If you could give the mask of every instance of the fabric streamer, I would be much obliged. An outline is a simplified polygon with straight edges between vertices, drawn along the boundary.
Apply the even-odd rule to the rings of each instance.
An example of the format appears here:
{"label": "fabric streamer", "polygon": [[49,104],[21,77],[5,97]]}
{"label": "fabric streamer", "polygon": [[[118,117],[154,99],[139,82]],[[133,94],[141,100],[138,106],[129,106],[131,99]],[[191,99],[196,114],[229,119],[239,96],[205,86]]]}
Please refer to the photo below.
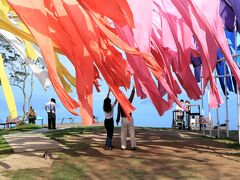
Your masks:
{"label": "fabric streamer", "polygon": [[[93,86],[100,92],[99,80],[101,75],[120,104],[127,116],[135,109],[119,87],[129,89],[132,75],[134,80],[138,96],[143,99],[149,96],[160,116],[170,109],[175,101],[181,107],[178,96],[184,89],[190,99],[197,100],[202,96],[208,83],[210,83],[210,106],[215,109],[223,102],[220,95],[213,76],[214,69],[221,67],[217,63],[217,49],[219,48],[228,65],[231,72],[234,76],[236,83],[240,85],[240,72],[231,55],[234,49],[228,47],[228,43],[224,35],[224,23],[226,28],[234,30],[235,16],[239,27],[239,0],[233,0],[156,0],[99,0],[97,4],[95,0],[3,0],[0,5],[0,28],[4,29],[24,40],[25,51],[24,55],[34,60],[38,55],[32,43],[39,47],[48,72],[49,78],[56,92],[64,106],[75,115],[81,115],[83,124],[88,125],[94,124],[92,105]],[[75,69],[75,75],[71,74],[59,60],[56,52],[66,56]],[[22,28],[18,28],[11,20],[12,13]],[[77,94],[77,101],[68,94],[75,90]],[[201,72],[202,70],[203,90],[201,91],[199,85]],[[126,53],[126,61],[122,56],[119,51]],[[77,108],[81,109],[79,114]],[[194,68],[192,72],[192,64]]]}
{"label": "fabric streamer", "polygon": [[11,118],[15,118],[19,116],[18,115],[15,102],[13,92],[12,94],[12,90],[7,77],[4,67],[3,60],[1,54],[0,55],[0,78],[1,84],[6,100],[8,108]]}
{"label": "fabric streamer", "polygon": [[[28,58],[27,58],[24,44],[12,34],[4,30],[1,30],[0,28],[0,33],[8,42],[9,43],[13,46],[16,51],[20,56],[21,59],[25,61],[27,63],[34,74],[40,82],[44,88],[45,89],[47,89],[51,84],[51,83],[48,77],[48,73],[47,70],[39,67],[35,64]],[[38,57],[40,56],[35,56]]]}

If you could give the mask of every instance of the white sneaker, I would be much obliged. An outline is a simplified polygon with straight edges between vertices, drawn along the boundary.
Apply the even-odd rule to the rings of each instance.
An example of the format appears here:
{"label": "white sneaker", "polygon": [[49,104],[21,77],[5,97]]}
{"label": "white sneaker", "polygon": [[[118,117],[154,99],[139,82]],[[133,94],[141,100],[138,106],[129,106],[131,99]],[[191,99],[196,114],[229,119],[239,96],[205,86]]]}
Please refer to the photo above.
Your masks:
{"label": "white sneaker", "polygon": [[121,150],[122,148],[123,152],[126,148],[127,147],[121,146]]}

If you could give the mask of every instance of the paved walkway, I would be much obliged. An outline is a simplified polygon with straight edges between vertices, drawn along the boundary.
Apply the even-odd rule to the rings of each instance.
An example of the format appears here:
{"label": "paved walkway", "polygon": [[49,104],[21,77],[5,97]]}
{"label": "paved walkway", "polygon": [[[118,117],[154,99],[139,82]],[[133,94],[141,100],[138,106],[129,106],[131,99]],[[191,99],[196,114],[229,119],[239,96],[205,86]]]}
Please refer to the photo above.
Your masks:
{"label": "paved walkway", "polygon": [[59,143],[55,141],[50,139],[42,134],[43,132],[47,132],[49,130],[47,129],[41,129],[39,130],[27,132],[16,133],[14,134],[4,135],[5,140],[7,141],[10,146],[11,146],[15,153],[31,152],[36,151],[55,150],[59,150],[66,149],[66,147]]}
{"label": "paved walkway", "polygon": [[[48,129],[40,129],[34,131],[17,133],[13,134],[5,135],[4,137],[5,139],[12,148],[15,153],[10,155],[10,156],[0,159],[0,178],[1,180],[1,173],[4,173],[4,171],[9,170],[13,170],[39,168],[46,168],[51,166],[53,161],[57,159],[57,155],[53,152],[61,151],[59,150],[68,149],[65,146],[57,142],[46,137],[41,133],[43,133],[48,131]],[[43,154],[47,149],[53,153],[53,160],[49,159],[46,159],[42,158]]]}

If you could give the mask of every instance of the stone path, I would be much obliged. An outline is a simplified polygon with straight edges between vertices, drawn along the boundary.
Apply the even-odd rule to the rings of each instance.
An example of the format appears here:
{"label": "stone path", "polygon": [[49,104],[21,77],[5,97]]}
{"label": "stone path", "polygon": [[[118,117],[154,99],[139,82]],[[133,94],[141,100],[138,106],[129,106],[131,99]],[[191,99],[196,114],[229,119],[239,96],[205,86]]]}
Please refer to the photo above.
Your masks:
{"label": "stone path", "polygon": [[23,169],[42,168],[47,168],[51,166],[53,161],[54,160],[46,159],[42,158],[43,153],[36,153],[30,152],[32,153],[25,153],[17,154],[13,154],[7,157],[0,160],[0,174],[5,171],[8,170],[15,170]]}
{"label": "stone path", "polygon": [[43,132],[47,132],[49,130],[45,129],[35,130],[37,131],[24,132],[6,135],[4,137],[5,139],[12,148],[16,154],[17,153],[30,152],[36,151],[55,150],[67,149],[66,148],[66,147],[59,143],[55,141],[50,139],[42,134]]}
{"label": "stone path", "polygon": [[[54,159],[56,159],[57,158],[54,152],[63,150],[68,148],[59,143],[44,136],[42,133],[48,131],[48,129],[39,129],[41,130],[37,130],[28,132],[24,132],[6,135],[4,137],[5,139],[12,148],[15,153],[7,157],[0,159],[0,180],[1,178],[1,172],[3,172],[7,170],[12,170],[38,168],[46,168],[51,166]],[[53,154],[53,160],[43,158],[43,154],[46,150],[51,151]]]}

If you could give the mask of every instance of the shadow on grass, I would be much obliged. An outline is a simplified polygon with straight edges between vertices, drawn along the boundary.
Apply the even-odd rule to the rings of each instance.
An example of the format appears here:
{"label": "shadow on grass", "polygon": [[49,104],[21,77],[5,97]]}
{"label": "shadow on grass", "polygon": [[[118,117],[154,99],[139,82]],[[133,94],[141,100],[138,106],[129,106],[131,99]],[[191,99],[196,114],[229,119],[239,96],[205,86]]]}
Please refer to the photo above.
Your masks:
{"label": "shadow on grass", "polygon": [[0,129],[0,136],[8,134],[11,134],[21,132],[25,132],[34,130],[41,129],[42,127],[42,126],[31,124],[26,124],[22,125],[18,125],[14,127],[10,128],[2,129]]}
{"label": "shadow on grass", "polygon": [[105,131],[104,127],[98,126],[100,127],[77,127],[71,128],[60,130],[54,131],[50,131],[46,133],[44,133],[47,137],[55,139],[55,138],[59,138],[63,137],[67,135],[71,135],[75,136],[73,135],[83,134],[100,133],[104,133]]}
{"label": "shadow on grass", "polygon": [[[53,179],[57,177],[59,179],[83,179],[155,179],[191,179],[195,178],[206,179],[219,176],[222,172],[218,165],[212,165],[211,161],[203,156],[196,156],[192,155],[206,154],[215,156],[219,156],[228,160],[238,162],[239,152],[231,153],[218,150],[229,148],[229,142],[219,142],[213,138],[209,138],[193,132],[175,131],[153,128],[136,128],[137,151],[132,152],[128,150],[124,151],[120,150],[120,128],[115,128],[113,143],[116,148],[112,151],[104,151],[104,147],[106,135],[104,127],[80,127],[48,132],[45,135],[67,146],[70,149],[61,151],[57,160],[56,159],[50,169],[39,169],[40,173],[45,175],[39,177]],[[23,172],[33,179],[38,177],[35,170],[20,170]],[[11,177],[18,177],[18,171],[12,171],[5,175]],[[201,173],[205,167],[212,174],[205,173]],[[192,165],[201,163],[197,170]],[[127,146],[130,147],[129,141]],[[185,154],[186,150],[189,154]],[[230,173],[229,177],[233,177]]]}
{"label": "shadow on grass", "polygon": [[[240,149],[240,146],[233,141],[229,140],[221,140],[214,138],[210,138],[200,134],[189,134],[191,135],[190,139],[185,138],[181,137],[180,133],[185,133],[185,131],[173,131],[169,135],[169,130],[154,128],[136,128],[137,138],[141,141],[137,143],[140,146],[150,147],[154,147],[158,145],[169,147],[173,147],[179,149],[189,149],[194,150],[201,153],[205,152],[209,152],[209,149],[213,153],[215,153],[217,149],[222,148]],[[56,131],[45,133],[46,136],[51,138],[65,145],[71,149],[65,151],[67,152],[79,155],[80,151],[78,150],[86,150],[93,151],[94,149],[92,145],[94,144],[94,147],[104,147],[105,135],[104,136],[105,131],[104,127],[81,127],[77,128],[72,128]],[[83,141],[73,142],[68,140],[64,137],[70,136],[77,137],[80,135],[85,135],[88,134],[94,134],[100,136],[99,138],[93,137],[84,137],[80,139]],[[120,131],[120,128],[115,128],[115,132],[118,133],[118,137],[115,137],[113,141],[117,147],[120,147],[120,139],[119,135]],[[148,151],[139,148],[138,152],[145,153]],[[162,143],[158,138],[161,136]],[[211,141],[211,146],[209,146],[209,141]],[[88,154],[87,152],[83,154]],[[176,142],[175,144],[172,142]],[[204,148],[200,148],[204,146]]]}
{"label": "shadow on grass", "polygon": [[[129,167],[126,174],[129,179],[133,179],[152,178],[151,173],[147,173],[144,169],[139,167],[143,164],[146,166],[152,166],[152,171],[157,172],[156,176],[159,175],[166,178],[195,178],[194,172],[194,168],[188,167],[187,164],[181,164],[185,161],[191,161],[197,163],[205,163],[212,171],[217,173],[219,171],[213,167],[208,160],[200,159],[191,155],[187,157],[181,157],[182,150],[190,150],[199,153],[207,153],[220,156],[229,160],[240,162],[233,157],[239,157],[239,153],[232,153],[220,152],[217,150],[224,148],[231,148],[229,142],[218,142],[213,138],[209,138],[200,134],[185,134],[185,131],[170,131],[165,129],[151,128],[136,128],[137,143],[138,147],[137,152],[129,152],[127,156],[120,149],[120,128],[115,128],[115,134],[113,142],[117,149],[113,150],[119,152],[109,155],[109,152],[103,150],[105,142],[105,131],[104,127],[82,127],[78,128],[73,128],[46,133],[47,136],[65,145],[71,149],[62,152],[69,157],[76,159],[81,156],[85,156],[93,158],[97,158],[100,162],[110,161],[111,162],[117,159],[120,160],[116,162],[120,164],[122,160],[128,168]],[[124,170],[120,168],[116,172],[116,165],[113,164],[111,176],[114,177],[124,175]],[[175,152],[171,155],[162,152],[156,148],[162,148]],[[101,175],[101,172],[90,172],[97,176]],[[162,159],[156,159],[156,157],[165,157]],[[170,161],[169,158],[178,159]],[[166,170],[166,173],[161,170],[161,168]],[[189,135],[189,138],[184,137]],[[128,148],[130,145],[128,141]],[[170,170],[173,173],[169,173]]]}
{"label": "shadow on grass", "polygon": [[42,128],[41,126],[30,124],[26,124],[22,125],[16,126],[12,128],[2,129],[0,129],[0,158],[6,157],[7,156],[13,153],[13,152],[12,148],[11,148],[3,137],[4,135],[16,133],[21,132],[25,132],[34,130]]}
{"label": "shadow on grass", "polygon": [[46,170],[38,169],[24,169],[26,170],[22,170],[12,171],[12,173],[7,172],[3,173],[3,175],[11,179],[25,180],[30,179],[34,179],[32,178],[37,179],[37,178],[40,179],[47,179],[47,177],[45,171]]}

